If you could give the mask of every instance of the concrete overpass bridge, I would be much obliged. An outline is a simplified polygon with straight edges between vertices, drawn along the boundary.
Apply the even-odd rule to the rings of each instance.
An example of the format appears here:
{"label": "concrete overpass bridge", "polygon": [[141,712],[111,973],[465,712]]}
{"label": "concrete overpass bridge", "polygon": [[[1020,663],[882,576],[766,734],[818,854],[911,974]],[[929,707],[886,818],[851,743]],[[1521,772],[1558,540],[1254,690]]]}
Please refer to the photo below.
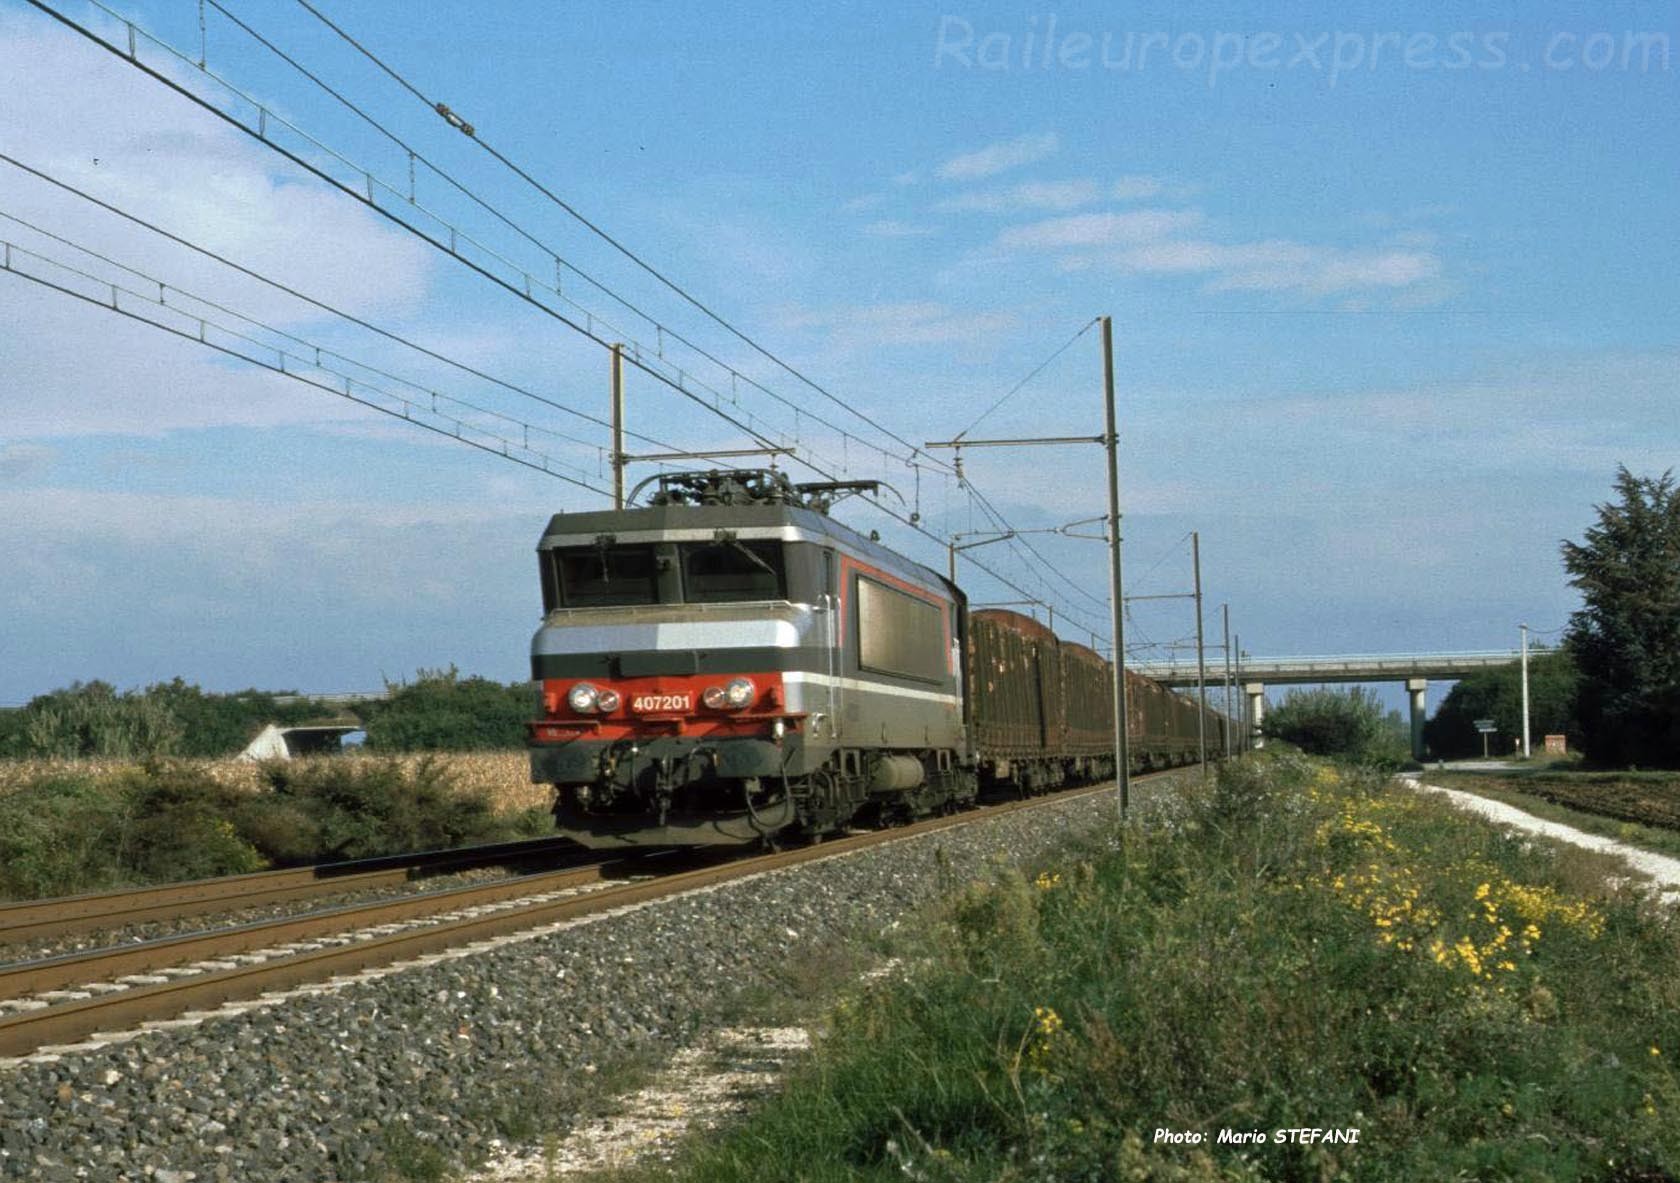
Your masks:
{"label": "concrete overpass bridge", "polygon": [[[1428,679],[1455,680],[1475,671],[1513,664],[1521,659],[1519,649],[1449,653],[1283,657],[1244,657],[1236,673],[1247,699],[1252,736],[1258,746],[1264,713],[1264,695],[1267,685],[1343,683],[1404,682],[1410,697],[1410,721],[1413,756],[1421,760]],[[1195,661],[1128,665],[1133,672],[1179,688],[1195,686],[1197,674]],[[1216,683],[1222,671],[1208,665],[1208,680]]]}

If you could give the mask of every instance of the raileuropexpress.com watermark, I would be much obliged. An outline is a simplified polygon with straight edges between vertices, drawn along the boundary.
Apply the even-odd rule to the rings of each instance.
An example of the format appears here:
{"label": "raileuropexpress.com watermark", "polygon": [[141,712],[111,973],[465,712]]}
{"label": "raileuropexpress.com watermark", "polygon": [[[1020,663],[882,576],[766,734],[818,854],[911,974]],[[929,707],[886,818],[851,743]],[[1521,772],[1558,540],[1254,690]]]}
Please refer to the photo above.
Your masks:
{"label": "raileuropexpress.com watermark", "polygon": [[1504,29],[1429,31],[1369,30],[1151,31],[1100,29],[1064,22],[1055,14],[1028,17],[1009,27],[988,27],[960,14],[940,17],[933,54],[934,68],[995,73],[1099,71],[1132,74],[1175,72],[1203,77],[1210,88],[1237,72],[1310,71],[1333,87],[1354,76],[1392,70],[1423,72],[1549,72],[1665,74],[1672,70],[1670,36],[1666,30]]}

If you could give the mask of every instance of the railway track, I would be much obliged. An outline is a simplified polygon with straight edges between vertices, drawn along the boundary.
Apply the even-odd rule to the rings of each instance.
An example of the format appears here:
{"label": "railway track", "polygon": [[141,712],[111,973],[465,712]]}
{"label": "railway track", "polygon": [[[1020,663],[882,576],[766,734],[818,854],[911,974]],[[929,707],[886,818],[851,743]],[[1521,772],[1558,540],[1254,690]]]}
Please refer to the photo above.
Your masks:
{"label": "railway track", "polygon": [[351,932],[597,884],[619,870],[629,873],[637,860],[618,859],[493,882],[321,910],[211,930],[52,957],[0,965],[0,1013],[5,1013],[7,1001],[39,996],[43,992],[92,983],[118,981],[123,977],[230,957],[256,953]]}
{"label": "railway track", "polygon": [[[1112,790],[1101,785],[985,808],[775,853],[723,861],[659,852],[390,901],[334,909],[216,931],[0,967],[0,998],[14,999],[14,1012],[0,1016],[0,1057],[14,1057],[291,988],[738,879],[845,854],[1013,812]],[[27,1009],[15,1010],[16,1000],[27,997]]]}
{"label": "railway track", "polygon": [[35,940],[115,928],[130,924],[233,911],[327,895],[369,890],[403,884],[424,877],[489,866],[511,866],[579,854],[576,844],[559,837],[313,865],[136,889],[0,904],[0,947]]}

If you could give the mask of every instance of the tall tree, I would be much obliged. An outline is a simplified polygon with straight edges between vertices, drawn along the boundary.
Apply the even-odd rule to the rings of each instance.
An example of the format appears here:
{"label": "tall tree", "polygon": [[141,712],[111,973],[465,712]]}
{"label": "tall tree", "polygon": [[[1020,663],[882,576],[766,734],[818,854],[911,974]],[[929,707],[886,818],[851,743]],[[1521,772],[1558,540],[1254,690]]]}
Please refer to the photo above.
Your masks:
{"label": "tall tree", "polygon": [[1563,562],[1584,604],[1570,619],[1569,643],[1580,671],[1579,712],[1587,754],[1601,763],[1680,767],[1680,493],[1670,471],[1657,478],[1638,478],[1622,467],[1615,482],[1619,500],[1597,507],[1598,519],[1580,543],[1562,543]]}
{"label": "tall tree", "polygon": [[[1498,729],[1490,748],[1502,756],[1511,752],[1513,740],[1522,733],[1520,664],[1514,663],[1468,673],[1454,685],[1425,726],[1425,743],[1431,755],[1447,758],[1480,755],[1483,744],[1474,721],[1492,717]],[[1537,649],[1531,653],[1529,675],[1531,732],[1537,746],[1544,734],[1566,734],[1571,749],[1579,747],[1582,739],[1576,712],[1578,674],[1571,653],[1566,649]]]}

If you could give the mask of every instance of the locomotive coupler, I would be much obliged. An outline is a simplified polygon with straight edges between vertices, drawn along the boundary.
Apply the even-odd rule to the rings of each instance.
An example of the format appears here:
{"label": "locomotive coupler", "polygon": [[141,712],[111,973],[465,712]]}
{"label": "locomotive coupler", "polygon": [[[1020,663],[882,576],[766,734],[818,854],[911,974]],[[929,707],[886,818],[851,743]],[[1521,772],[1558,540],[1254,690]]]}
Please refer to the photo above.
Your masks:
{"label": "locomotive coupler", "polygon": [[669,811],[674,797],[673,774],[673,759],[668,756],[660,756],[656,762],[656,781],[654,790],[655,806],[657,811],[658,825],[662,827],[666,825]]}
{"label": "locomotive coupler", "polygon": [[597,783],[605,799],[611,799],[618,794],[618,770],[622,760],[628,759],[631,774],[624,779],[626,784],[633,782],[635,757],[638,749],[633,743],[620,741],[603,749],[597,759]]}

